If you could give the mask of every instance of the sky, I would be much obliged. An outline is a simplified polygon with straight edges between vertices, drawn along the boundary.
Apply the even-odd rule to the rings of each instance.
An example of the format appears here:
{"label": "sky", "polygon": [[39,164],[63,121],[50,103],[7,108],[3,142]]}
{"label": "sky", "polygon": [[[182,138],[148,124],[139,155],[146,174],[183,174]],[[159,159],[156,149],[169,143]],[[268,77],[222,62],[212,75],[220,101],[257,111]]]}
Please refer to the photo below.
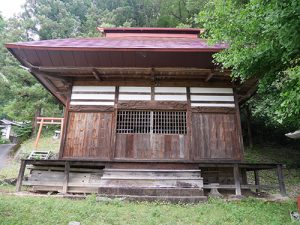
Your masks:
{"label": "sky", "polygon": [[6,18],[12,17],[15,14],[20,12],[21,10],[21,4],[22,6],[25,2],[25,0],[0,0],[0,11],[2,16]]}

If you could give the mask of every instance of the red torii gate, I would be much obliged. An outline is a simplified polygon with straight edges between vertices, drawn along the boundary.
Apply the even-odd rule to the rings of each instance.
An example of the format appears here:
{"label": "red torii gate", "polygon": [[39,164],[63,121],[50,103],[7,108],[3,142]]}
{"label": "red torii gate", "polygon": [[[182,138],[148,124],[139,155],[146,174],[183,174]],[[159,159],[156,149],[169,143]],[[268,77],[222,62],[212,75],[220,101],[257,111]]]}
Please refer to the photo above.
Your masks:
{"label": "red torii gate", "polygon": [[60,140],[62,136],[63,126],[63,124],[64,118],[48,117],[37,117],[37,124],[39,124],[39,128],[35,143],[35,149],[37,149],[39,139],[42,131],[43,125],[61,125],[60,134]]}

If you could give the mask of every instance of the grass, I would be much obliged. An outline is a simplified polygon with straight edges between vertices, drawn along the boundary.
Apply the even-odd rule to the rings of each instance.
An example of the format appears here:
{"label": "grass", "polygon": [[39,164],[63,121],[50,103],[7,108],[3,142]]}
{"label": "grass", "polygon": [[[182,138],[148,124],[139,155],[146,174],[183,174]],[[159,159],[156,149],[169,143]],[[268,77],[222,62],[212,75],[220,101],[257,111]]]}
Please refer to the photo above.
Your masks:
{"label": "grass", "polygon": [[97,224],[181,224],[245,224],[249,225],[254,224],[275,224],[298,224],[292,222],[288,213],[296,209],[296,203],[289,201],[280,203],[268,202],[250,198],[241,201],[233,202],[225,202],[221,200],[212,199],[205,203],[194,205],[189,205],[153,203],[133,203],[123,202],[115,200],[111,202],[97,202],[94,195],[90,196],[85,200],[74,200],[46,197],[10,196],[0,195],[0,224],[12,224],[16,225],[37,224],[49,225],[58,224],[67,224],[71,221],[79,221],[82,225]]}
{"label": "grass", "polygon": [[[17,177],[19,168],[20,166],[20,159],[25,158],[27,158],[32,151],[34,151],[35,147],[35,138],[31,138],[33,139],[29,139],[22,143],[22,144],[16,155],[8,159],[9,161],[9,166],[8,166],[4,168],[0,169],[0,180],[7,179],[12,179]],[[55,154],[57,154],[59,150],[60,141],[56,139],[53,139],[52,136],[43,136],[45,137],[41,137],[38,146],[38,150],[41,151],[50,151]],[[0,185],[0,192],[1,190],[2,189]]]}
{"label": "grass", "polygon": [[[59,149],[60,141],[59,139],[53,139],[52,136],[43,136],[45,137],[41,137],[38,143],[38,148],[36,148],[40,151],[50,151],[54,153],[58,153]],[[33,139],[26,140],[21,146],[19,151],[18,156],[22,158],[28,156],[35,148],[35,138],[31,138]]]}
{"label": "grass", "polygon": [[[245,160],[249,162],[268,163],[282,163],[286,164],[287,169],[284,169],[285,185],[286,183],[287,192],[290,197],[295,197],[300,194],[300,151],[296,149],[286,148],[280,147],[282,148],[274,147],[256,147],[252,149],[246,149],[245,154]],[[261,171],[260,174],[261,183],[277,185],[277,176],[274,170],[270,171]],[[253,182],[254,178],[252,173],[248,173],[248,179]]]}

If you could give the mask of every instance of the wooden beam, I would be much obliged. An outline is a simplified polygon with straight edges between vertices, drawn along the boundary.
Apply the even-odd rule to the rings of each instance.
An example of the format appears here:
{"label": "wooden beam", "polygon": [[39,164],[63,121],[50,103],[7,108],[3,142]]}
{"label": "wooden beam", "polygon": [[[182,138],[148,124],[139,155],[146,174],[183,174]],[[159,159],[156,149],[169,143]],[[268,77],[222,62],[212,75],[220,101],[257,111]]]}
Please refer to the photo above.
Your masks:
{"label": "wooden beam", "polygon": [[205,80],[205,82],[207,82],[215,75],[215,71],[213,70],[211,70],[211,71],[208,75]]}
{"label": "wooden beam", "polygon": [[283,165],[279,164],[277,166],[277,174],[279,185],[280,193],[282,196],[286,196],[287,194],[286,195],[286,190],[284,181],[284,177],[282,169],[282,166]]}
{"label": "wooden beam", "polygon": [[102,78],[99,76],[101,75],[95,68],[92,73],[96,79],[98,81],[102,81]]}
{"label": "wooden beam", "polygon": [[36,71],[33,71],[31,72],[40,82],[41,83],[61,102],[65,105],[66,103],[66,98],[62,95],[56,93],[60,92],[60,90],[48,79],[41,74]]}
{"label": "wooden beam", "polygon": [[[254,170],[255,185],[257,185],[259,187],[260,186],[259,171],[258,170]],[[259,193],[260,191],[260,189],[258,188],[257,187],[256,192]]]}
{"label": "wooden beam", "polygon": [[240,196],[242,195],[241,190],[240,175],[239,167],[238,164],[234,164],[233,171],[234,175],[235,187],[235,194],[236,196]]}
{"label": "wooden beam", "polygon": [[69,161],[67,161],[65,162],[64,173],[63,188],[63,192],[65,195],[68,191],[69,175],[70,169],[70,165]]}
{"label": "wooden beam", "polygon": [[20,167],[17,180],[16,185],[16,191],[19,192],[21,191],[21,188],[24,175],[26,166],[26,160],[23,160],[22,158]]}
{"label": "wooden beam", "polygon": [[[183,80],[179,79],[181,80],[156,80],[156,84],[157,86],[174,87],[178,86],[181,87],[185,86],[192,87],[214,87],[231,88],[235,86],[229,81],[221,81],[215,82],[217,81],[209,82],[199,81],[199,79],[195,79],[191,80],[187,79]],[[99,85],[106,86],[150,86],[154,83],[150,80],[136,80],[138,79],[125,80],[115,79],[102,81],[90,80],[84,79],[86,80],[74,80],[73,86],[79,85],[82,86],[95,86]]]}

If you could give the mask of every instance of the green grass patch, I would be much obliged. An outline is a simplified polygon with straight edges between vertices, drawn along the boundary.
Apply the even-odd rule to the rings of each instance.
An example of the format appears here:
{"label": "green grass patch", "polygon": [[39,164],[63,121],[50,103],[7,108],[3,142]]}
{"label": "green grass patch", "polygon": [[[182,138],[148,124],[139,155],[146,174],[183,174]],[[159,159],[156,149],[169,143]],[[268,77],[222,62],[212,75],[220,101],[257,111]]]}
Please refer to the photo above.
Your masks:
{"label": "green grass patch", "polygon": [[[35,138],[31,138],[23,142],[15,156],[8,159],[8,161],[9,161],[5,167],[0,169],[0,180],[17,178],[20,165],[20,159],[25,158],[27,158],[32,151],[34,151],[35,147]],[[38,148],[39,151],[50,151],[55,154],[59,153],[60,140],[58,139],[53,139],[48,133],[48,136],[42,136],[39,141]],[[7,189],[11,189],[13,188],[1,185],[0,186],[0,191],[5,191],[6,193]],[[25,170],[25,175],[27,175],[29,170]]]}
{"label": "green grass patch", "polygon": [[96,202],[93,195],[85,200],[77,200],[61,199],[48,197],[31,197],[9,196],[2,195],[0,198],[0,224],[20,224],[24,225],[29,224],[41,224],[45,225],[62,224],[67,224],[71,221],[79,221],[82,225],[95,224],[198,224],[257,224],[281,224],[293,224],[288,213],[296,210],[296,203],[291,201],[278,203],[272,202],[266,202],[250,198],[241,201],[233,202],[225,202],[222,200],[211,200],[205,203],[194,205],[167,204],[157,203],[130,203],[118,201],[106,202]]}
{"label": "green grass patch", "polygon": [[[45,136],[41,137],[38,143],[38,146],[37,150],[40,151],[50,151],[54,153],[58,153],[59,152],[60,140],[58,139],[53,139],[52,136]],[[31,152],[35,150],[35,138],[31,138],[22,143],[22,144],[18,153],[21,158],[28,156]]]}
{"label": "green grass patch", "polygon": [[9,165],[4,167],[0,169],[0,180],[6,179],[10,179],[15,178],[18,176],[19,166],[20,168],[20,163],[13,160],[10,160],[9,163]]}
{"label": "green grass patch", "polygon": [[[298,196],[300,193],[300,153],[299,149],[288,148],[264,147],[256,147],[252,149],[246,149],[245,154],[245,161],[253,163],[282,163],[286,165],[286,169],[283,170],[288,195],[292,197]],[[267,170],[265,171],[260,171],[261,184],[271,184],[278,185],[276,172],[273,170]],[[254,177],[252,173],[248,173],[248,181],[254,183]],[[278,190],[272,190],[271,193],[278,192]]]}

